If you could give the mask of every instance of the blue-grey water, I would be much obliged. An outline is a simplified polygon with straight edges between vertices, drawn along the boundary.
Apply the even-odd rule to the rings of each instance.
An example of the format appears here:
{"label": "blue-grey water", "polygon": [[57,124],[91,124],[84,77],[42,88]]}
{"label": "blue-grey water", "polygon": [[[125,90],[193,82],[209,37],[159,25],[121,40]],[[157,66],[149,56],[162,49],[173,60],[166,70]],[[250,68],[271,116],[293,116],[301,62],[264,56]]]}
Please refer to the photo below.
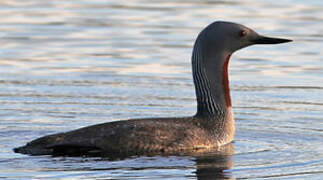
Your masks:
{"label": "blue-grey water", "polygon": [[[66,1],[60,0],[45,1],[41,0],[1,0],[0,6],[0,178],[9,179],[222,179],[256,178],[261,179],[323,179],[323,1],[309,0],[284,0],[274,1],[262,0],[202,1],[140,0],[119,1],[81,0]],[[22,145],[29,141],[44,135],[71,130],[89,125],[131,118],[181,116],[194,115],[196,108],[195,95],[192,81],[190,60],[193,43],[199,31],[208,24],[216,20],[226,20],[240,23],[250,27],[263,34],[294,39],[292,43],[268,46],[253,46],[239,51],[232,56],[229,69],[232,100],[236,123],[236,133],[233,153],[224,155],[218,154],[199,157],[192,156],[138,157],[110,160],[104,158],[76,157],[29,156],[13,153],[12,148]]]}

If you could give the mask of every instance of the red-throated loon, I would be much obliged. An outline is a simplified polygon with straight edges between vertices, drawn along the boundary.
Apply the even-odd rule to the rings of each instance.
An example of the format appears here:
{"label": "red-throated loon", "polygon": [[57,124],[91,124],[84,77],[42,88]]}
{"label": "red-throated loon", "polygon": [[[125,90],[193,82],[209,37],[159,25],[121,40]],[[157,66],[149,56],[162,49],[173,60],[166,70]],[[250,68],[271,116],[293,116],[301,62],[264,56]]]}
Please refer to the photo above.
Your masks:
{"label": "red-throated loon", "polygon": [[175,118],[157,118],[135,119],[105,123],[82,128],[68,132],[55,134],[42,137],[32,141],[23,146],[14,149],[14,152],[35,155],[56,154],[65,155],[83,153],[97,152],[139,154],[154,153],[176,153],[186,151],[193,151],[197,149],[217,147],[229,143],[233,140],[235,128],[229,89],[228,70],[228,65],[231,54],[240,49],[255,44],[275,44],[289,42],[292,40],[267,37],[258,34],[254,31],[242,25],[229,22],[218,21],[209,25],[203,30],[199,34],[195,43],[192,56],[192,69],[197,101],[197,114],[191,117]]}

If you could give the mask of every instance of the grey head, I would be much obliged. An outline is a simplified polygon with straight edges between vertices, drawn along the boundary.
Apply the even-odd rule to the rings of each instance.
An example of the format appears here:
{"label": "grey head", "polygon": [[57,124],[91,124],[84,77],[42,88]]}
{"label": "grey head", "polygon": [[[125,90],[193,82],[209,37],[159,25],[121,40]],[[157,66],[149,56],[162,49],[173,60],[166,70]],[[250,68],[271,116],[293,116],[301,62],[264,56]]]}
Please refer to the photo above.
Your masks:
{"label": "grey head", "polygon": [[243,25],[230,22],[220,21],[216,21],[208,26],[200,33],[199,38],[202,38],[204,43],[203,44],[204,47],[209,47],[206,52],[212,52],[215,48],[217,52],[222,51],[231,54],[236,51],[243,48],[251,45],[260,44],[274,44],[285,43],[293,40],[278,38],[268,37],[260,35],[253,30]]}

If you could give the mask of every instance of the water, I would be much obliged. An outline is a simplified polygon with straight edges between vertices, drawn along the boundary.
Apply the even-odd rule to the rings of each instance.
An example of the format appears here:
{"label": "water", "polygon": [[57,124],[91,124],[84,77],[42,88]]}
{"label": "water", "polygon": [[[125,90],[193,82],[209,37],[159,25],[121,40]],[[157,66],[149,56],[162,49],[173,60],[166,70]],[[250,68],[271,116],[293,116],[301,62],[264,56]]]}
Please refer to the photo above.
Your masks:
{"label": "water", "polygon": [[[222,178],[323,179],[323,123],[323,67],[322,63],[323,33],[323,2],[314,0],[244,1],[155,1],[141,0],[106,2],[97,0],[53,1],[32,0],[28,1],[4,0],[0,2],[0,145],[0,178],[13,179],[156,179],[203,179]],[[230,61],[230,76],[231,92],[236,122],[236,132],[233,155],[227,154],[210,154],[203,156],[136,157],[120,159],[34,156],[29,156],[13,153],[12,149],[40,136],[70,130],[89,125],[122,119],[144,117],[161,117],[194,115],[196,106],[191,73],[190,56],[194,40],[201,29],[215,20],[226,20],[245,24],[263,34],[294,39],[293,43],[271,46],[253,46],[235,53]]]}

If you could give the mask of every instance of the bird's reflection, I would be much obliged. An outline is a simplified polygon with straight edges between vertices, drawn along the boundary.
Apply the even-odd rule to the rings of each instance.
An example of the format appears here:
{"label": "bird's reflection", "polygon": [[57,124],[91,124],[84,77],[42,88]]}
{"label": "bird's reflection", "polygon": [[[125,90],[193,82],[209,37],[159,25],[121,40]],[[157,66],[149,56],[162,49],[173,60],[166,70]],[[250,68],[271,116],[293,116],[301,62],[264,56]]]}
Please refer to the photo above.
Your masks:
{"label": "bird's reflection", "polygon": [[[230,173],[225,171],[225,170],[233,168],[233,163],[231,157],[234,153],[234,147],[232,143],[223,146],[219,147],[210,149],[200,149],[194,151],[170,154],[153,153],[149,154],[142,155],[131,153],[127,154],[121,153],[123,154],[110,153],[96,152],[94,151],[90,154],[78,154],[68,155],[75,157],[75,156],[80,157],[78,156],[87,157],[100,157],[100,161],[117,161],[129,159],[138,158],[142,156],[155,157],[167,157],[189,157],[193,157],[195,162],[196,169],[195,172],[197,179],[202,180],[228,179],[234,179]],[[56,156],[61,156],[61,154],[57,154]]]}
{"label": "bird's reflection", "polygon": [[233,163],[231,159],[231,157],[234,153],[234,148],[232,143],[231,143],[227,145],[219,148],[214,151],[211,151],[195,155],[194,154],[196,165],[196,172],[197,179],[202,180],[206,180],[225,179],[234,179],[230,173],[229,172],[225,172],[225,170],[230,169],[233,167]]}

